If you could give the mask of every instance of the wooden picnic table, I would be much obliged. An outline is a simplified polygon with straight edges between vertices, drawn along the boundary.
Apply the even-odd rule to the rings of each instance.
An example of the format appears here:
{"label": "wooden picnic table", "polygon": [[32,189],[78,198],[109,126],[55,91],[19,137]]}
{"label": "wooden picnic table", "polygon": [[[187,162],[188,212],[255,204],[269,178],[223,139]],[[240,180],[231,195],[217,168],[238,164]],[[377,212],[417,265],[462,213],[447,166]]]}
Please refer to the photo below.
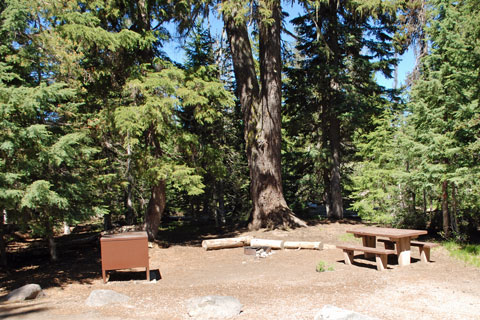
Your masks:
{"label": "wooden picnic table", "polygon": [[[396,251],[398,258],[398,262],[400,266],[405,266],[409,265],[411,260],[410,243],[411,239],[417,238],[418,236],[427,234],[426,230],[401,229],[391,228],[368,227],[358,227],[360,228],[351,229],[346,231],[347,233],[351,233],[355,235],[355,237],[361,237],[363,242],[363,247],[376,247],[376,237],[385,237],[396,243]],[[365,258],[370,258],[372,254],[365,253]]]}

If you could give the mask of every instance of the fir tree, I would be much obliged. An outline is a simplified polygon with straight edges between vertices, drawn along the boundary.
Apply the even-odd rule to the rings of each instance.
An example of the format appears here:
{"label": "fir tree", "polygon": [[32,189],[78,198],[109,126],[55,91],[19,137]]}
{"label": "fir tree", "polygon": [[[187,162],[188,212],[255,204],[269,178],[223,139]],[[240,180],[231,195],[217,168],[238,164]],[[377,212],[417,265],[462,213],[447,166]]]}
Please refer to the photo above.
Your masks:
{"label": "fir tree", "polygon": [[364,12],[361,6],[345,1],[338,5],[337,1],[306,3],[306,14],[293,20],[298,34],[298,66],[287,71],[289,79],[286,87],[287,93],[287,113],[290,134],[302,138],[297,140],[300,150],[308,160],[304,162],[306,169],[302,176],[324,189],[322,199],[310,199],[316,202],[325,202],[328,217],[343,218],[343,202],[341,178],[342,164],[346,162],[343,158],[348,156],[352,135],[355,130],[362,127],[367,129],[370,125],[370,117],[380,112],[385,102],[386,91],[375,83],[374,72],[381,71],[390,76],[394,60],[391,40],[394,30],[393,17],[388,11],[384,12],[377,8]]}

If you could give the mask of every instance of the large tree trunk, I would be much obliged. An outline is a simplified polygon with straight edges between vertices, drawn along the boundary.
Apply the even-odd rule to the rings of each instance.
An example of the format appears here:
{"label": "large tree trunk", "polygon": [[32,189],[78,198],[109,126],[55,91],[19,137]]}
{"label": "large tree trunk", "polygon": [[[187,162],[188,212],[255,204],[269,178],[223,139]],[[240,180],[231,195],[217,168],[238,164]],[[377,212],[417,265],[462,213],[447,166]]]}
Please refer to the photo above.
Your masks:
{"label": "large tree trunk", "polygon": [[340,121],[337,116],[333,111],[330,117],[330,146],[332,158],[331,177],[330,185],[331,191],[331,205],[332,203],[331,212],[331,218],[338,219],[343,219],[343,200],[341,190],[341,182],[340,163],[341,165],[340,152],[341,145],[340,142]]}
{"label": "large tree trunk", "polygon": [[[335,219],[343,219],[343,200],[341,186],[341,135],[339,113],[337,110],[339,102],[334,98],[341,89],[338,83],[333,76],[330,80],[330,97],[326,98],[325,104],[322,109],[323,117],[328,123],[323,127],[328,133],[329,149],[331,157],[330,170],[330,185],[326,186],[330,192],[331,209],[328,217]],[[338,2],[333,0],[329,0],[329,23],[326,34],[326,41],[332,53],[328,63],[339,66],[341,58],[339,47],[338,24],[337,18]]]}
{"label": "large tree trunk", "polygon": [[257,80],[253,57],[246,22],[235,19],[235,10],[230,14],[224,14],[224,21],[231,50],[238,95],[242,107],[245,129],[246,150],[250,172],[251,185],[250,190],[253,206],[250,229],[285,227],[304,226],[304,222],[296,217],[287,205],[283,195],[281,173],[281,58],[280,49],[281,14],[280,1],[259,1],[260,6],[270,10],[271,18],[266,21],[264,16],[258,21],[259,29],[260,55],[260,72],[261,90]]}
{"label": "large tree trunk", "polygon": [[[324,190],[324,197],[323,199],[325,204],[326,216],[329,218],[332,214],[332,203],[331,186],[330,188],[331,183],[330,179],[331,169],[329,162],[328,157],[323,157],[322,161],[323,163],[322,171],[322,175]],[[329,123],[327,115],[327,109],[325,105],[320,105],[321,121],[321,142],[322,154],[329,154]]]}
{"label": "large tree trunk", "polygon": [[158,184],[152,187],[151,197],[149,201],[146,213],[145,225],[145,229],[147,233],[149,241],[153,241],[157,235],[163,213],[165,208],[166,202],[166,185],[165,181],[160,181]]}

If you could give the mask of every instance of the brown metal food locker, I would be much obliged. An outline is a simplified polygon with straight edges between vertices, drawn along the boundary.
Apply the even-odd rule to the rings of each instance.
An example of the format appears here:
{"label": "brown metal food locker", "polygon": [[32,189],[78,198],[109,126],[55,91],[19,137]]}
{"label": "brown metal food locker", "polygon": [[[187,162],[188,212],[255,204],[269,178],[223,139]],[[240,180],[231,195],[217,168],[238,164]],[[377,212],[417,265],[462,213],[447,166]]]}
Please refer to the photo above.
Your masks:
{"label": "brown metal food locker", "polygon": [[106,283],[106,271],[109,270],[125,269],[141,267],[145,267],[147,280],[150,280],[148,248],[148,238],[146,232],[127,232],[125,233],[102,236],[100,240],[101,248],[102,272],[103,281]]}

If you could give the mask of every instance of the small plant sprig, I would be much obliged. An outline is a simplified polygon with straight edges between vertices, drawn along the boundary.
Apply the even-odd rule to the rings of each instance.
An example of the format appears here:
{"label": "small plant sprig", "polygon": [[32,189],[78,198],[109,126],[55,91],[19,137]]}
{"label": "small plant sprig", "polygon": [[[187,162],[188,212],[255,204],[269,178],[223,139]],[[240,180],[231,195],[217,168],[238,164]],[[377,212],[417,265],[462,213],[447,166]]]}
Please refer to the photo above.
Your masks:
{"label": "small plant sprig", "polygon": [[325,262],[323,261],[319,261],[316,266],[316,272],[334,271],[334,270],[333,266],[329,265]]}

